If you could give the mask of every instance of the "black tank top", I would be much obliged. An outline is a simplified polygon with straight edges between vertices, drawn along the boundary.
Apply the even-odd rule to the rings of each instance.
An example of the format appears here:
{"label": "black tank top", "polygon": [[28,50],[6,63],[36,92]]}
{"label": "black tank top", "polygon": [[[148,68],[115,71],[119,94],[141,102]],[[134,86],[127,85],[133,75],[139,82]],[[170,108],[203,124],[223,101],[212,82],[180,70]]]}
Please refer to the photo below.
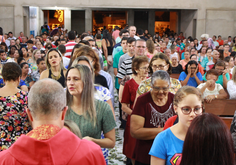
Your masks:
{"label": "black tank top", "polygon": [[[112,55],[113,49],[113,45],[108,46],[110,47],[107,46],[108,55]],[[108,41],[109,40],[105,39],[107,45],[108,45]],[[103,53],[104,51],[103,50],[103,46],[102,49]],[[104,56],[104,53],[103,54]]]}
{"label": "black tank top", "polygon": [[52,74],[51,69],[49,69],[49,78],[51,78],[57,81],[64,87],[65,87],[65,79],[63,71],[63,69],[61,69],[61,73],[60,76],[57,77],[53,75],[53,72]]}

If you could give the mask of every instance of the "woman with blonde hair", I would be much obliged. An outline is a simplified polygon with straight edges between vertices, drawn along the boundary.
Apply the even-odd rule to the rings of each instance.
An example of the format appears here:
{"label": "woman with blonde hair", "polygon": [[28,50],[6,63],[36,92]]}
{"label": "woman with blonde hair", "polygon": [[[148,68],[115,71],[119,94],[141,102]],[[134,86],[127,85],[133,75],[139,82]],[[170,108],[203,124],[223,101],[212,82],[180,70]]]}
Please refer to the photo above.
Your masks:
{"label": "woman with blonde hair", "polygon": [[46,63],[47,69],[42,72],[40,76],[40,80],[46,78],[51,78],[57,81],[64,87],[65,87],[65,79],[66,69],[64,67],[63,63],[62,54],[57,49],[53,48],[49,50],[46,55]]}
{"label": "woman with blonde hair", "polygon": [[82,46],[74,52],[73,57],[71,62],[73,62],[77,57],[84,56],[88,58],[92,65],[94,70],[95,78],[95,83],[98,84],[102,85],[104,87],[108,88],[113,97],[114,96],[114,92],[113,87],[112,78],[110,74],[102,70],[100,65],[99,62],[99,58],[98,56],[92,48],[88,46]]}
{"label": "woman with blonde hair", "polygon": [[149,38],[146,42],[147,49],[146,52],[147,57],[150,59],[157,53],[157,50],[155,50],[155,46],[153,41],[150,39]]}
{"label": "woman with blonde hair", "polygon": [[[110,91],[108,89],[97,84],[94,84],[94,98],[98,100],[104,101],[104,102],[108,103],[113,113],[114,118],[115,120],[115,115],[114,110],[111,99],[112,97]],[[92,74],[92,78],[94,79],[94,72],[92,64],[90,62],[87,57],[83,56],[80,56],[75,59],[72,64],[72,67],[77,65],[78,64],[88,66]],[[105,160],[107,163],[108,165],[108,154],[109,152],[107,148],[102,148],[103,153]],[[105,138],[103,133],[102,131],[101,138],[102,139],[104,139]]]}
{"label": "woman with blonde hair", "polygon": [[36,63],[37,59],[41,58],[41,51],[38,49],[37,49],[33,51],[32,56],[28,63],[30,68],[32,72],[37,71],[38,67],[37,66],[37,61]]}
{"label": "woman with blonde hair", "polygon": [[[116,124],[111,110],[108,104],[100,100],[94,99],[94,88],[92,78],[92,74],[90,70],[87,66],[83,65],[77,65],[69,68],[66,74],[67,96],[67,100],[68,110],[65,119],[74,121],[80,129],[83,139],[88,139],[86,140],[92,141],[97,144],[104,148],[113,148],[115,145],[115,128]],[[102,130],[104,132],[105,138],[101,140],[101,134]]]}
{"label": "woman with blonde hair", "polygon": [[[112,97],[110,92],[109,89],[98,84],[94,84],[94,95],[95,99],[101,100],[107,102],[109,104],[114,116],[115,119],[115,117],[114,110],[111,99]],[[92,65],[88,58],[84,56],[79,56],[81,57],[77,57],[74,61],[73,60],[72,67],[78,64],[84,65],[88,67],[89,67],[90,70],[92,74],[92,78],[94,79],[94,70]]]}

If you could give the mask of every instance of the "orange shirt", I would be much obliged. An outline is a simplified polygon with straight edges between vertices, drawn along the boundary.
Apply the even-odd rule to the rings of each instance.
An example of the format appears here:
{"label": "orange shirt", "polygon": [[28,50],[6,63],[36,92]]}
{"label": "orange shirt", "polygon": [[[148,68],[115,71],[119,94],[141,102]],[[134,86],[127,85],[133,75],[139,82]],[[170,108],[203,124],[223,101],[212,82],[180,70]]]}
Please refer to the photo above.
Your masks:
{"label": "orange shirt", "polygon": [[204,75],[204,71],[202,66],[200,65],[202,64],[198,64],[198,71],[203,75]]}
{"label": "orange shirt", "polygon": [[226,53],[224,51],[223,55],[224,53],[224,57],[226,57],[230,56],[231,53],[230,52]]}

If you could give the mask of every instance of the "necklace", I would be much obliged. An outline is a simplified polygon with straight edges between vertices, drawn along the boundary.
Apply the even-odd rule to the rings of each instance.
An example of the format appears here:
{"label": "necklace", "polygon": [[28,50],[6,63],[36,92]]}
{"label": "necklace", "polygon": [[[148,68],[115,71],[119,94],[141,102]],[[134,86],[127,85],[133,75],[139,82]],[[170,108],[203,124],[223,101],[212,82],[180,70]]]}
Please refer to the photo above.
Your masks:
{"label": "necklace", "polygon": [[60,79],[61,75],[60,71],[58,75],[59,76],[55,76],[52,71],[51,76],[51,78],[55,80],[56,80]]}

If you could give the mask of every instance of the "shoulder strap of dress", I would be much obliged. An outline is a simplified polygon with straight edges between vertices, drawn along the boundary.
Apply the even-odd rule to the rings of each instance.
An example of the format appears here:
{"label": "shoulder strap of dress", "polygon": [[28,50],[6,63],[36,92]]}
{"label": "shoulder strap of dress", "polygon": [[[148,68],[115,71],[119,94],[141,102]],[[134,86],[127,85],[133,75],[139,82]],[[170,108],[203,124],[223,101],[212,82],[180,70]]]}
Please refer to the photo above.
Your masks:
{"label": "shoulder strap of dress", "polygon": [[64,73],[62,68],[61,71],[61,76],[64,77]]}
{"label": "shoulder strap of dress", "polygon": [[51,78],[51,69],[49,67],[49,78]]}

